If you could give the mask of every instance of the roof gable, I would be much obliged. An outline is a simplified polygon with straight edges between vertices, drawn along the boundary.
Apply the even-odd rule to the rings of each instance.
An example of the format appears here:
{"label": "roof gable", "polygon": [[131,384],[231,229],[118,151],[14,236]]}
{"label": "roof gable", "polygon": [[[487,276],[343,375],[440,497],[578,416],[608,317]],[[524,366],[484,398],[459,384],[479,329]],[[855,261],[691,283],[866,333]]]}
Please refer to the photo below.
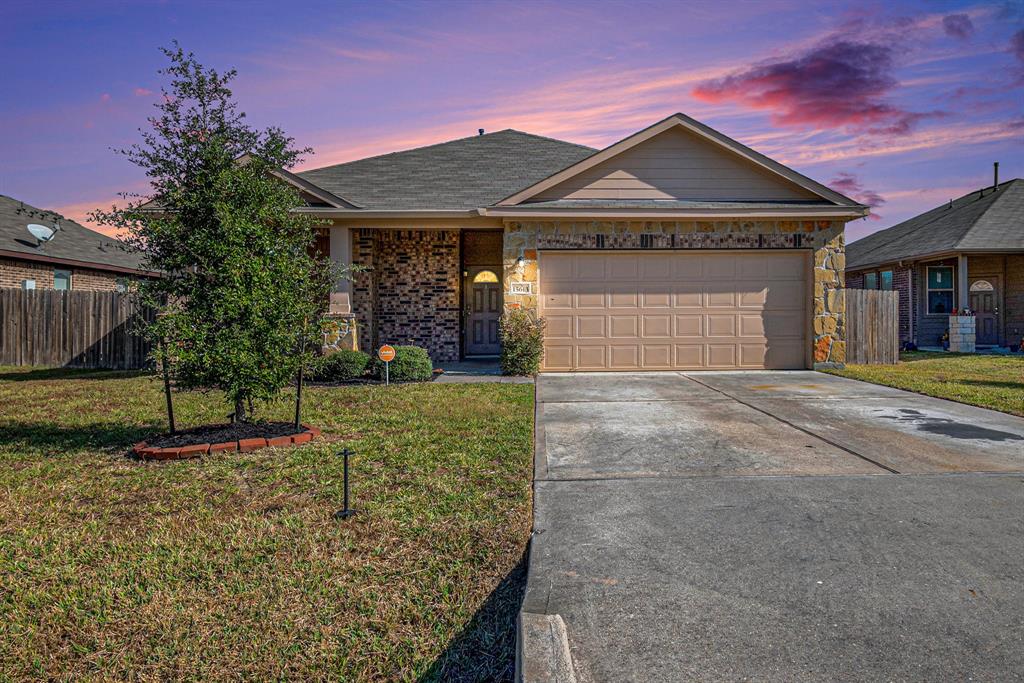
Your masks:
{"label": "roof gable", "polygon": [[682,114],[674,115],[503,199],[498,206],[510,206],[533,201],[615,199],[721,201],[817,201],[852,207],[859,206],[856,202]]}

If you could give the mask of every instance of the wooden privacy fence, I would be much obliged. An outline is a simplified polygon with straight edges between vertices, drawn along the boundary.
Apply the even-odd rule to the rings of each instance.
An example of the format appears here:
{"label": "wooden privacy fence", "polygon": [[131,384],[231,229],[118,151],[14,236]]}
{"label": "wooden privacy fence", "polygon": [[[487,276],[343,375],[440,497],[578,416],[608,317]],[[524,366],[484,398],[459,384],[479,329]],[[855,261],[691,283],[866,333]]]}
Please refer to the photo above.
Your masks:
{"label": "wooden privacy fence", "polygon": [[899,295],[898,291],[876,290],[846,289],[846,300],[847,362],[853,364],[895,364],[899,358]]}
{"label": "wooden privacy fence", "polygon": [[137,314],[152,320],[152,310],[142,310],[131,295],[108,292],[0,289],[0,364],[79,367],[87,368],[136,369],[146,366],[150,347],[143,339],[134,333]]}

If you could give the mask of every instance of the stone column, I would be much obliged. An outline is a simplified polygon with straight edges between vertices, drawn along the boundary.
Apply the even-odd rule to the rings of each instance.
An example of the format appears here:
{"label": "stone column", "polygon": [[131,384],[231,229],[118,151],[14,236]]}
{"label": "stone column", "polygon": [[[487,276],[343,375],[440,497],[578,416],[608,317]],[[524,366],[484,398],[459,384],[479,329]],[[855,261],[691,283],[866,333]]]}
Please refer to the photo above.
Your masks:
{"label": "stone column", "polygon": [[976,350],[976,331],[975,324],[976,320],[974,316],[949,316],[949,352],[974,353]]}

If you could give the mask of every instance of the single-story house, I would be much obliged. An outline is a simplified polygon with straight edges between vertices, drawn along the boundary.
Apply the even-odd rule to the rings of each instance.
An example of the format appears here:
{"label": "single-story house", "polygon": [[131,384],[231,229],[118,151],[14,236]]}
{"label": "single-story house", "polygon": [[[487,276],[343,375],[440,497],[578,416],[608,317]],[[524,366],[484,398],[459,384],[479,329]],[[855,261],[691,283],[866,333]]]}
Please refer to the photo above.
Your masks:
{"label": "single-story house", "polygon": [[[87,228],[54,212],[37,208],[4,195],[0,195],[0,288],[109,291],[124,290],[131,279],[154,275],[141,268],[139,256],[126,249],[124,243]],[[29,224],[37,224],[51,229],[58,228],[50,241],[41,241],[27,230]]]}
{"label": "single-story house", "polygon": [[280,173],[301,191],[308,204],[303,210],[327,220],[317,242],[336,262],[367,266],[351,282],[339,281],[331,300],[331,313],[356,317],[361,348],[373,348],[382,343],[413,343],[426,347],[436,362],[499,353],[498,318],[506,306],[530,309],[548,321],[543,369],[604,371],[721,368],[804,368],[845,362],[844,224],[869,212],[864,206],[682,114],[675,114],[602,150],[509,129],[297,173]]}
{"label": "single-story house", "polygon": [[1014,179],[972,192],[887,229],[851,243],[847,248],[847,286],[851,288],[890,289],[900,291],[900,341],[924,347],[938,346],[949,325],[949,316],[953,310],[969,309],[975,313],[975,342],[979,348],[1020,344],[1024,329],[1024,179]]}

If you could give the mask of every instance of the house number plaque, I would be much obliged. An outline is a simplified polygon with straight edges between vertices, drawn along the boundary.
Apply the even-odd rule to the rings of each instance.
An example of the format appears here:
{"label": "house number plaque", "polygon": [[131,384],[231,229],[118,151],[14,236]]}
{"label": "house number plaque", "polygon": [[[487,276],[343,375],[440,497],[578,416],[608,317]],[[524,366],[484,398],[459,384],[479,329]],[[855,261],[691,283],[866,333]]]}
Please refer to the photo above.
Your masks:
{"label": "house number plaque", "polygon": [[528,295],[532,294],[532,282],[511,282],[509,286],[509,295]]}

